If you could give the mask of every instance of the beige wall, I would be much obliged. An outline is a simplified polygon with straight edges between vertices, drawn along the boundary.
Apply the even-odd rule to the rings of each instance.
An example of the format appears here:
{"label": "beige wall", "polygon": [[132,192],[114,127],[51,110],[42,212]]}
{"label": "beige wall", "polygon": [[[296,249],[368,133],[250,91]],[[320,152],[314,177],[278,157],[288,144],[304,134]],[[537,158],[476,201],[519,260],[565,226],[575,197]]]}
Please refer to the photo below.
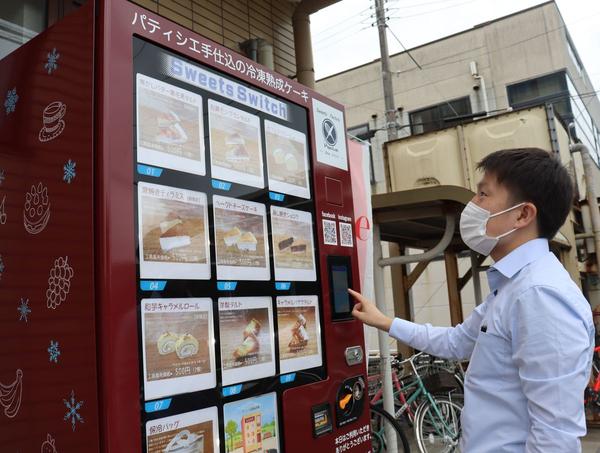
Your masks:
{"label": "beige wall", "polygon": [[[473,111],[483,110],[483,98],[481,90],[475,92],[469,66],[471,61],[476,61],[480,73],[485,79],[490,110],[508,108],[506,85],[561,70],[566,68],[580,94],[595,91],[588,77],[578,71],[568,53],[565,27],[556,4],[551,3],[538,7],[411,50],[413,56],[424,69],[420,71],[405,53],[393,55],[391,61],[392,70],[400,73],[394,76],[395,106],[404,108],[403,124],[408,124],[408,112],[460,97],[470,96]],[[345,105],[347,123],[349,127],[367,123],[372,114],[377,114],[381,119],[384,114],[380,61],[370,63],[318,81],[316,87],[318,91]],[[600,102],[596,99],[586,99],[590,112],[600,128]]]}
{"label": "beige wall", "polygon": [[286,0],[132,0],[133,2],[176,22],[210,39],[240,53],[239,43],[252,38],[263,38],[273,45],[275,70],[288,77],[295,75],[296,71],[294,43],[293,39],[292,16],[294,9],[294,5]]}

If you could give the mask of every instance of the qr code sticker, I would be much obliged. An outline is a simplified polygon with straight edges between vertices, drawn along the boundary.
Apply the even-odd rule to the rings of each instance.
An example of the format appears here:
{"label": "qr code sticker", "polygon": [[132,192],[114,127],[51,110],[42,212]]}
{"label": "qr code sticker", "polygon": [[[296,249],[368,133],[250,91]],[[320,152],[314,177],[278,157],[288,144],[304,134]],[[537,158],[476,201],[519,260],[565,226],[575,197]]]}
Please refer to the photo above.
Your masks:
{"label": "qr code sticker", "polygon": [[338,245],[336,221],[327,220],[323,219],[323,226],[324,244],[329,245]]}
{"label": "qr code sticker", "polygon": [[346,247],[353,247],[352,226],[350,223],[339,222],[340,236],[340,245]]}

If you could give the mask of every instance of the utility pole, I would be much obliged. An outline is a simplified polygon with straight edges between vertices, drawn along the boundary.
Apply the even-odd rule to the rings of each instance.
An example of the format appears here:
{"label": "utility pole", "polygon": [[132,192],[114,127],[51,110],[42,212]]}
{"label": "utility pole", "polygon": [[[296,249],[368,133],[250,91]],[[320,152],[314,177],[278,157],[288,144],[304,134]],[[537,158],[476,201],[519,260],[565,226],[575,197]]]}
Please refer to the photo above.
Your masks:
{"label": "utility pole", "polygon": [[384,5],[384,0],[374,0],[375,4],[377,26],[379,35],[380,53],[384,99],[385,105],[385,112],[387,136],[387,141],[395,140],[397,137],[396,111],[394,103],[392,76],[390,69],[390,60],[386,33],[387,23]]}
{"label": "utility pole", "polygon": [[[375,0],[376,17],[379,36],[383,88],[387,137],[387,141],[395,140],[397,136],[396,112],[394,104],[392,79],[390,69],[390,62],[386,32],[386,18],[384,4],[384,0]],[[390,351],[387,333],[380,331],[378,333],[378,340],[380,352],[380,373],[383,383],[383,402],[384,410],[393,415],[395,412]],[[376,305],[382,312],[386,312],[386,308],[383,267],[380,266],[379,261],[382,255],[379,224],[373,224],[373,244],[375,300]],[[396,433],[386,425],[385,434],[388,453],[397,453],[397,444]]]}

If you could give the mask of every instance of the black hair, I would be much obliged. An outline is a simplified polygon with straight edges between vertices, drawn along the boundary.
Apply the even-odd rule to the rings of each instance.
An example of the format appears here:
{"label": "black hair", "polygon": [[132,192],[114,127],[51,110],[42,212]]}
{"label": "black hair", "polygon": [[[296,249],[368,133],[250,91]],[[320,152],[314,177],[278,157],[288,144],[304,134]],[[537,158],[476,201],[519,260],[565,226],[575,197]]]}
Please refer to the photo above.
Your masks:
{"label": "black hair", "polygon": [[538,148],[517,148],[497,151],[488,155],[477,165],[478,169],[482,170],[495,177],[498,183],[504,186],[509,192],[515,203],[524,202],[531,202],[537,207],[537,224],[539,237],[552,239],[565,221],[571,208],[574,196],[573,182],[567,170],[560,162],[559,158],[548,152]]}

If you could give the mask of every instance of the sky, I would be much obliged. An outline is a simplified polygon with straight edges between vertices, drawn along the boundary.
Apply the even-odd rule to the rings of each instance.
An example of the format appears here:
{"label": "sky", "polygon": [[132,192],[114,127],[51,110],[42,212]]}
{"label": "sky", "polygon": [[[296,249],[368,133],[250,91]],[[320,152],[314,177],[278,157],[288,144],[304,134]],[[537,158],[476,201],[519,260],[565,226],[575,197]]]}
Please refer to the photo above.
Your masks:
{"label": "sky", "polygon": [[[403,50],[396,38],[408,49],[472,27],[481,23],[501,17],[544,2],[540,0],[387,0],[386,4],[389,29],[387,36],[390,55]],[[373,0],[343,0],[312,15],[311,21],[316,80],[380,58],[377,28],[370,25],[375,22]],[[596,89],[600,91],[600,0],[557,0],[558,6],[583,64]]]}

